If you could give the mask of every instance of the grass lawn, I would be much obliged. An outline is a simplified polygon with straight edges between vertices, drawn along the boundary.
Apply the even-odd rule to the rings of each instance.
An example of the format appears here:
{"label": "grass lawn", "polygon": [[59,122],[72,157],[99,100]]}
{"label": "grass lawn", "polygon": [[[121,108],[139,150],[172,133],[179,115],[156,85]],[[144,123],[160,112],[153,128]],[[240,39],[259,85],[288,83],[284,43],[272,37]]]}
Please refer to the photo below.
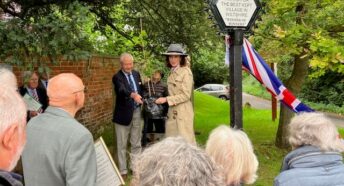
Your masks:
{"label": "grass lawn", "polygon": [[[258,180],[252,185],[263,186],[267,186],[272,185],[274,177],[278,175],[282,160],[287,151],[279,149],[274,146],[274,142],[276,131],[277,131],[278,121],[272,122],[271,119],[271,110],[259,110],[248,108],[244,108],[243,113],[243,120],[244,130],[248,135],[253,143],[256,155],[258,156],[259,162]],[[224,101],[214,97],[209,96],[195,91],[195,130],[201,133],[196,136],[197,140],[201,147],[203,147],[211,130],[221,124],[229,125],[229,105],[228,101]],[[113,146],[113,129],[111,125],[104,133],[103,137],[111,153]]]}
{"label": "grass lawn", "polygon": [[[244,130],[250,138],[254,146],[255,152],[259,160],[259,164],[258,179],[254,185],[265,186],[272,185],[274,178],[279,172],[282,160],[287,151],[278,149],[274,146],[274,142],[276,131],[277,131],[278,121],[272,122],[271,117],[271,110],[261,110],[246,108],[243,109],[243,122]],[[203,147],[211,130],[221,124],[229,125],[229,105],[228,101],[224,101],[195,91],[195,130],[201,132],[201,134],[197,136],[197,142]]]}
{"label": "grass lawn", "polygon": [[271,99],[271,95],[256,79],[252,76],[245,73],[244,75],[243,73],[243,77],[242,84],[243,92],[249,93],[249,94],[253,95],[269,100]]}

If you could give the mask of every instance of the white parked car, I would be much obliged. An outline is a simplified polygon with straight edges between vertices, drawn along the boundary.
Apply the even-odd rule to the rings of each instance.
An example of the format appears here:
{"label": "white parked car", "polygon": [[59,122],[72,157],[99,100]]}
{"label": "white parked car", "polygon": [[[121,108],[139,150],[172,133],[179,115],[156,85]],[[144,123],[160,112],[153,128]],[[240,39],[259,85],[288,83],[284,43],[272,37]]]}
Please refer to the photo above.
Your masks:
{"label": "white parked car", "polygon": [[229,100],[229,87],[228,85],[216,84],[206,84],[194,90],[217,97],[224,100]]}

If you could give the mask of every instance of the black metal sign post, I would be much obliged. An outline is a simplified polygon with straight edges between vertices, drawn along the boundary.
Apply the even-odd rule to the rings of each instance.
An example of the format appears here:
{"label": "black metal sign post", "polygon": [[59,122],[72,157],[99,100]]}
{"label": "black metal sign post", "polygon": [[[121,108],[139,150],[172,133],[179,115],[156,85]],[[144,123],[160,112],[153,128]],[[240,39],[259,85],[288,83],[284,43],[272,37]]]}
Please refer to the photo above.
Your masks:
{"label": "black metal sign post", "polygon": [[230,52],[229,56],[230,64],[229,68],[230,78],[230,123],[231,127],[241,129],[243,128],[242,111],[242,54],[243,34],[243,30],[236,30],[233,32],[229,33],[232,42],[230,44]]}
{"label": "black metal sign post", "polygon": [[230,62],[229,72],[230,78],[230,126],[236,128],[241,129],[243,128],[242,105],[242,53],[243,35],[245,31],[249,31],[255,20],[257,16],[260,5],[258,0],[209,0],[210,8],[215,18],[220,29],[224,33],[230,35],[231,39],[230,48],[230,54],[229,58]]}

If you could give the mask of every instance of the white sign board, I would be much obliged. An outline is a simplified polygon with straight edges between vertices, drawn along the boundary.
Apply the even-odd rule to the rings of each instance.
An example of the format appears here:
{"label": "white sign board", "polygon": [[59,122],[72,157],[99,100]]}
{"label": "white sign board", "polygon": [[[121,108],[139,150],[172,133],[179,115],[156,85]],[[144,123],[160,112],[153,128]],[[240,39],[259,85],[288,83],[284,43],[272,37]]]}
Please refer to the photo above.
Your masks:
{"label": "white sign board", "polygon": [[107,148],[102,138],[101,137],[94,143],[96,153],[97,165],[97,186],[118,186],[123,185],[125,184]]}
{"label": "white sign board", "polygon": [[223,19],[226,26],[231,27],[247,27],[257,7],[254,0],[218,0],[216,4],[216,6],[220,14]]}
{"label": "white sign board", "polygon": [[39,110],[42,106],[41,104],[32,97],[26,93],[23,98],[23,99],[27,106],[27,110],[32,111],[39,111]]}

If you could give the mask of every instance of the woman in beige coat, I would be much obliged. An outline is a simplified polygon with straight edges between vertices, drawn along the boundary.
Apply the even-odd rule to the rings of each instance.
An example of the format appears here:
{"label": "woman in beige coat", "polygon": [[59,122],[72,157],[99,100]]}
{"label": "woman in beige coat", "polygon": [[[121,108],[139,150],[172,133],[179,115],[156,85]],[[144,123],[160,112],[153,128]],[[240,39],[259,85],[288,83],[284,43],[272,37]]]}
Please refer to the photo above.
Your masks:
{"label": "woman in beige coat", "polygon": [[196,144],[195,139],[193,125],[194,115],[193,106],[191,101],[193,82],[193,76],[191,70],[186,65],[186,61],[185,59],[187,55],[180,44],[171,44],[168,48],[167,52],[165,53],[167,65],[171,70],[170,74],[167,81],[168,86],[168,90],[169,96],[165,97],[158,98],[155,103],[159,104],[168,103],[169,107],[166,124],[166,137],[173,136],[181,136],[186,139],[190,143]]}

